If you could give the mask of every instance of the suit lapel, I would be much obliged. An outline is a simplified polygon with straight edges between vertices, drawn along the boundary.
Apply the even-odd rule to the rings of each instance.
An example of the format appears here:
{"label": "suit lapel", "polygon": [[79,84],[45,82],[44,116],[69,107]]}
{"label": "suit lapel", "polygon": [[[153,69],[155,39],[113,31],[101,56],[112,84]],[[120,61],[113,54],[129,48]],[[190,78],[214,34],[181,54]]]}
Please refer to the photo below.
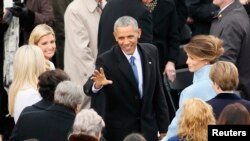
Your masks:
{"label": "suit lapel", "polygon": [[[115,54],[118,60],[118,67],[121,72],[121,73],[127,80],[129,82],[137,89],[138,89],[137,83],[135,78],[131,67],[126,57],[121,50],[119,46],[116,46],[114,52],[115,50]],[[139,93],[139,90],[138,91]]]}

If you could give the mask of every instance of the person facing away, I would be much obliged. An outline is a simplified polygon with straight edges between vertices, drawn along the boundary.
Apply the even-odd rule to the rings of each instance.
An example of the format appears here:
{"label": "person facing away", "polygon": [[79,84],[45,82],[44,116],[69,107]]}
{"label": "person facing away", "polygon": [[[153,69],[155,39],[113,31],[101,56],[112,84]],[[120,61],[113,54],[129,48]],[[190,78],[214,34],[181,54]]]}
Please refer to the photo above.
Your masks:
{"label": "person facing away", "polygon": [[208,141],[208,125],[214,125],[216,124],[216,120],[214,116],[212,107],[204,101],[199,98],[192,98],[190,99],[185,101],[183,107],[182,106],[183,110],[180,117],[179,124],[178,122],[179,128],[177,134],[169,139],[168,141]]}
{"label": "person facing away", "polygon": [[184,47],[184,51],[186,52],[187,56],[188,57],[186,62],[188,66],[188,68],[190,72],[194,72],[193,82],[194,83],[187,87],[181,92],[179,102],[179,108],[177,111],[175,116],[168,127],[168,129],[167,136],[162,140],[164,141],[168,140],[169,137],[176,135],[179,127],[178,123],[182,112],[182,107],[184,102],[189,99],[192,98],[199,98],[205,101],[209,100],[215,96],[216,94],[212,86],[212,82],[209,77],[209,73],[211,68],[211,64],[213,64],[219,57],[219,56],[223,54],[224,50],[222,46],[223,42],[223,41],[216,37],[211,35],[197,35],[193,37],[192,37],[189,43],[185,46]]}
{"label": "person facing away", "polygon": [[10,87],[8,95],[8,100],[9,104],[8,107],[10,116],[14,117],[15,123],[16,123],[20,115],[20,114],[25,107],[32,105],[42,99],[38,91],[37,82],[38,84],[38,76],[44,72],[45,70],[45,61],[42,50],[37,46],[33,45],[24,45],[17,49],[17,50],[15,54],[13,68],[14,74],[13,81]]}
{"label": "person facing away", "polygon": [[118,18],[114,25],[114,33],[113,33],[118,44],[102,54],[97,58],[96,65],[96,69],[92,75],[84,86],[85,93],[90,96],[101,95],[106,95],[105,108],[106,106],[104,119],[106,126],[104,136],[108,141],[121,141],[129,134],[133,132],[138,132],[144,135],[148,141],[153,141],[158,140],[157,134],[158,130],[162,138],[165,134],[167,130],[165,125],[169,124],[168,109],[165,97],[163,93],[163,88],[161,78],[161,74],[159,69],[158,52],[157,48],[154,45],[146,43],[137,43],[141,35],[141,31],[138,27],[137,21],[133,18],[129,16],[123,16]]}
{"label": "person facing away", "polygon": [[101,136],[102,134],[102,130],[105,125],[105,124],[101,116],[97,114],[97,112],[92,109],[82,109],[76,116],[73,126],[72,131],[69,135],[69,141],[100,141]]}
{"label": "person facing away", "polygon": [[153,26],[152,17],[148,9],[143,5],[142,0],[110,0],[106,5],[102,12],[99,24],[98,35],[98,55],[108,50],[114,45],[116,44],[116,40],[113,36],[113,30],[114,24],[117,19],[122,16],[130,16],[136,19],[138,23],[138,25],[142,30],[143,31],[140,36],[139,42],[148,43],[152,43],[153,39]]}
{"label": "person facing away", "polygon": [[249,111],[243,104],[239,103],[234,103],[227,105],[222,111],[217,121],[217,125],[250,125],[250,116]]}
{"label": "person facing away", "polygon": [[239,73],[239,84],[237,89],[240,93],[243,98],[250,100],[250,64],[249,66],[250,58],[249,54],[250,50],[250,21],[246,11],[241,3],[237,0],[213,0],[214,4],[220,7],[220,10],[216,19],[213,20],[210,30],[210,34],[218,37],[223,40],[224,43],[223,48],[225,49],[225,53],[220,57],[220,60],[229,61],[235,64],[238,69]]}
{"label": "person facing away", "polygon": [[49,26],[45,24],[40,24],[36,26],[32,31],[29,38],[29,44],[33,44],[38,46],[42,49],[44,56],[46,60],[46,69],[49,70],[54,70],[55,68],[54,64],[49,60],[54,56],[56,49],[55,38],[55,34],[52,28]]}
{"label": "person facing away", "polygon": [[70,80],[69,76],[62,70],[60,69],[54,69],[56,70],[52,70],[46,71],[39,76],[38,79],[38,89],[40,96],[41,94],[42,100],[32,105],[25,108],[21,113],[21,115],[28,112],[43,110],[47,109],[47,108],[53,104],[54,98],[54,94],[56,87],[59,83],[63,81]]}
{"label": "person facing away", "polygon": [[237,94],[236,95],[236,91],[239,81],[239,76],[237,67],[232,63],[227,61],[218,61],[212,65],[209,76],[211,79],[213,83],[213,87],[217,95],[213,98],[207,101],[213,108],[213,109],[216,119],[218,119],[220,114],[225,106],[226,106],[233,103],[240,103],[244,105],[248,110],[250,113],[250,101],[246,100],[242,98]]}
{"label": "person facing away", "polygon": [[27,139],[31,138],[35,138],[41,141],[67,141],[67,137],[72,128],[74,120],[76,115],[80,110],[81,105],[83,100],[83,95],[82,86],[78,85],[71,81],[63,81],[58,84],[55,91],[54,100],[54,104],[53,104],[45,110],[35,111],[26,113],[21,115],[13,130],[12,134],[10,138],[11,141],[18,141]]}

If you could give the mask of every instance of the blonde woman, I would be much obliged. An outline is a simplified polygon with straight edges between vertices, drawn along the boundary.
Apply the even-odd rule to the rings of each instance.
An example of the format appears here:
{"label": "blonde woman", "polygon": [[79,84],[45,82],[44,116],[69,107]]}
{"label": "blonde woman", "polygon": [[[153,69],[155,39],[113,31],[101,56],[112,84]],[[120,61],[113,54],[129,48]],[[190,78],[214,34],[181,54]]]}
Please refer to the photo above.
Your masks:
{"label": "blonde woman", "polygon": [[56,49],[55,38],[55,34],[52,28],[49,26],[45,24],[40,24],[36,26],[32,31],[29,38],[29,44],[33,44],[38,46],[42,49],[44,56],[46,60],[46,69],[49,70],[54,70],[55,68],[54,64],[49,60],[54,56]]}
{"label": "blonde woman", "polygon": [[214,125],[216,124],[216,120],[213,114],[213,110],[211,106],[204,101],[198,98],[193,98],[186,101],[185,102],[182,108],[183,108],[183,112],[182,113],[178,125],[179,123],[179,129],[176,136],[171,137],[168,141],[207,141],[208,139],[208,125]]}
{"label": "blonde woman", "polygon": [[13,67],[14,75],[13,81],[10,87],[8,101],[9,99],[9,114],[13,117],[16,123],[18,119],[20,114],[24,108],[33,104],[41,100],[42,99],[40,95],[37,90],[38,76],[45,71],[45,61],[42,50],[38,47],[34,45],[26,45],[19,47],[15,54]]}
{"label": "blonde woman", "polygon": [[[179,103],[179,107],[181,107],[182,107],[183,103],[187,100],[191,98],[199,98],[205,101],[209,100],[214,97],[216,96],[216,94],[212,86],[212,82],[210,78],[209,77],[209,73],[211,68],[211,64],[212,64],[217,61],[218,58],[223,54],[224,50],[222,46],[223,42],[222,40],[214,36],[210,35],[198,35],[193,37],[190,41],[184,48],[188,58],[187,59],[186,63],[188,66],[189,71],[194,73],[193,82],[193,84],[184,89],[181,93]],[[181,112],[181,108],[179,108],[177,111],[175,116],[168,128],[167,136],[162,141],[166,141],[168,138],[177,134],[178,126],[178,124]]]}

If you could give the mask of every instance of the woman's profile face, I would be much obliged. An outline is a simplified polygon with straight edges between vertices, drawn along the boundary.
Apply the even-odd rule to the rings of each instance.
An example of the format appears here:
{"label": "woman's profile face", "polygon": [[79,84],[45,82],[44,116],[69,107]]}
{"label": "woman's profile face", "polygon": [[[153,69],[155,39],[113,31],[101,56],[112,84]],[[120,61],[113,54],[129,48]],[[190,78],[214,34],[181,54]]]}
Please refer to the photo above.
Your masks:
{"label": "woman's profile face", "polygon": [[39,42],[37,44],[42,50],[44,55],[46,59],[48,59],[52,58],[55,53],[56,50],[55,37],[53,34],[50,34],[46,35],[40,38]]}
{"label": "woman's profile face", "polygon": [[203,60],[201,60],[194,58],[189,54],[187,52],[187,58],[188,56],[186,63],[188,66],[189,71],[191,72],[195,72],[207,64],[208,64],[208,62]]}

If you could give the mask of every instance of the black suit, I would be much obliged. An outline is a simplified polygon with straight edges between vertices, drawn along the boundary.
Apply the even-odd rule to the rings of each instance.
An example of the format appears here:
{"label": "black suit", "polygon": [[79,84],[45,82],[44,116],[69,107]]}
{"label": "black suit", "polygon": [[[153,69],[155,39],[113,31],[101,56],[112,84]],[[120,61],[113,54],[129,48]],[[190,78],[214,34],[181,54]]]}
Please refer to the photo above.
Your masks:
{"label": "black suit", "polygon": [[142,66],[143,76],[143,97],[144,98],[140,99],[140,93],[131,67],[127,59],[121,50],[119,46],[116,45],[112,48],[98,57],[96,63],[97,68],[103,67],[107,79],[112,80],[113,84],[105,86],[100,90],[98,94],[93,94],[92,89],[93,82],[90,78],[84,86],[84,90],[86,94],[90,96],[95,95],[102,94],[106,96],[106,108],[104,120],[106,125],[105,130],[104,137],[109,141],[122,141],[125,136],[132,132],[140,132],[146,137],[147,141],[157,141],[157,131],[166,132],[169,123],[168,110],[164,94],[163,93],[163,89],[159,67],[158,52],[156,47],[150,44],[143,43],[145,44],[138,44],[138,50],[140,54]]}
{"label": "black suit", "polygon": [[20,113],[22,114],[29,113],[27,112],[32,112],[36,111],[45,110],[53,104],[52,102],[44,100],[42,100],[36,103],[31,106],[29,106],[23,109],[24,110]]}
{"label": "black suit", "polygon": [[171,61],[175,63],[176,63],[178,59],[179,49],[179,41],[178,22],[178,18],[174,2],[173,0],[158,0],[157,6],[155,8],[152,13],[153,23],[154,24],[153,31],[153,44],[158,48],[159,54],[160,67],[160,71],[163,72],[167,61]]}
{"label": "black suit", "polygon": [[193,35],[204,34],[208,35],[210,29],[211,23],[215,14],[219,9],[218,7],[214,5],[212,0],[186,0],[186,5],[188,9],[189,16],[193,18],[194,22],[193,21],[192,27]]}
{"label": "black suit", "polygon": [[230,93],[223,93],[219,94],[215,97],[208,101],[206,102],[212,106],[214,114],[215,114],[216,119],[218,119],[220,115],[220,114],[224,108],[225,107],[230,104],[236,103],[240,103],[244,105],[248,110],[250,113],[250,101],[240,98],[238,95]]}
{"label": "black suit", "polygon": [[46,110],[30,112],[23,114],[19,117],[18,121],[14,128],[13,132],[10,138],[11,141],[19,141],[27,139],[34,138],[38,139],[40,141],[67,141],[68,134],[71,130],[74,122],[75,114],[74,110],[61,105],[54,104]]}
{"label": "black suit", "polygon": [[98,54],[100,54],[109,49],[116,43],[115,39],[113,35],[114,24],[117,19],[122,16],[130,16],[136,19],[140,28],[142,29],[142,35],[139,41],[142,42],[151,43],[153,38],[152,30],[153,30],[152,18],[147,8],[142,4],[141,0],[113,0],[109,2],[108,2],[102,12],[99,24],[98,39]]}

